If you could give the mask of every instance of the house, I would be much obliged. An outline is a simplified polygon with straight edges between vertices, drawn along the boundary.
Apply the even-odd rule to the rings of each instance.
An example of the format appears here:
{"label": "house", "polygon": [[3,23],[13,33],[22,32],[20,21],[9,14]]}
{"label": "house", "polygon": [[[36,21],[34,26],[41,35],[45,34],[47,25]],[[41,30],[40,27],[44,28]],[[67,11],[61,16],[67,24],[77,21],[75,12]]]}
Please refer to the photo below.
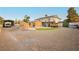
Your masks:
{"label": "house", "polygon": [[35,27],[58,27],[58,24],[61,19],[56,15],[50,16],[45,15],[45,17],[43,17],[36,19],[35,19],[34,23],[35,21]]}
{"label": "house", "polygon": [[59,23],[61,19],[57,16],[56,15],[50,16],[45,15],[45,17],[43,17],[36,19],[33,21],[31,21],[27,23],[23,21],[20,21],[20,28],[23,29],[30,29],[34,28],[47,27],[58,27],[59,25]]}

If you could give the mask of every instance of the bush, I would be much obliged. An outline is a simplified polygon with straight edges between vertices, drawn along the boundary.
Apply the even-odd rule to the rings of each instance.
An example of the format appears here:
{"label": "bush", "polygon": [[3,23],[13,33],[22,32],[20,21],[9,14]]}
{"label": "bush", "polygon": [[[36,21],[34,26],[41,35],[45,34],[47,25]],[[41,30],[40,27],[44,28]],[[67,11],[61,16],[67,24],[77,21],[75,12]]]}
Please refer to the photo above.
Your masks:
{"label": "bush", "polygon": [[66,19],[63,23],[63,27],[69,27],[69,23]]}

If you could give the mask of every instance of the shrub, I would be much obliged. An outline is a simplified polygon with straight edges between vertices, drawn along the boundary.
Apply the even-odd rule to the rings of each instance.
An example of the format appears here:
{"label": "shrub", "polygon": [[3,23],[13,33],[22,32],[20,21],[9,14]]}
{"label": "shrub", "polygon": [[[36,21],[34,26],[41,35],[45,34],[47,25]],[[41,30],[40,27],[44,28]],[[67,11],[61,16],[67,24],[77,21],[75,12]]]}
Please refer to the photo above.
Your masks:
{"label": "shrub", "polygon": [[69,22],[66,20],[64,20],[63,25],[63,27],[69,27]]}

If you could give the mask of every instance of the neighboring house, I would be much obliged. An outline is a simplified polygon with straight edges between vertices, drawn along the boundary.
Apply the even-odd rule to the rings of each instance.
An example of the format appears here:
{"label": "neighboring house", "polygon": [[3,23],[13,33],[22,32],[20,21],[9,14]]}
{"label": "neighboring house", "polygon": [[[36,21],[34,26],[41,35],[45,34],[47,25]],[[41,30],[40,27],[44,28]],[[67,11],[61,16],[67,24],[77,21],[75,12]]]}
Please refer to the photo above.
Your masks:
{"label": "neighboring house", "polygon": [[[35,27],[54,27],[58,27],[58,24],[61,19],[57,16],[55,15],[53,16],[47,16],[36,19],[35,20],[34,22],[38,22],[35,24]],[[39,26],[37,26],[37,25],[38,25]]]}

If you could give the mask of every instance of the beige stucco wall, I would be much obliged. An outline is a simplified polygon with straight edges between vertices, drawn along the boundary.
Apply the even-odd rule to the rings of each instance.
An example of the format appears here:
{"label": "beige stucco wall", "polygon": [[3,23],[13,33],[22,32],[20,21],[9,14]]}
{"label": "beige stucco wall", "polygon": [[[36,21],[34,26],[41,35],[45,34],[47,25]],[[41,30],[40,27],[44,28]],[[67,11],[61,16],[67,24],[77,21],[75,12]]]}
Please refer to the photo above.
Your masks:
{"label": "beige stucco wall", "polygon": [[29,23],[23,22],[22,23],[21,21],[20,26],[22,29],[26,29],[30,28]]}
{"label": "beige stucco wall", "polygon": [[63,27],[63,23],[58,23],[58,27]]}
{"label": "beige stucco wall", "polygon": [[42,26],[42,22],[40,21],[35,21],[35,28],[43,27]]}

